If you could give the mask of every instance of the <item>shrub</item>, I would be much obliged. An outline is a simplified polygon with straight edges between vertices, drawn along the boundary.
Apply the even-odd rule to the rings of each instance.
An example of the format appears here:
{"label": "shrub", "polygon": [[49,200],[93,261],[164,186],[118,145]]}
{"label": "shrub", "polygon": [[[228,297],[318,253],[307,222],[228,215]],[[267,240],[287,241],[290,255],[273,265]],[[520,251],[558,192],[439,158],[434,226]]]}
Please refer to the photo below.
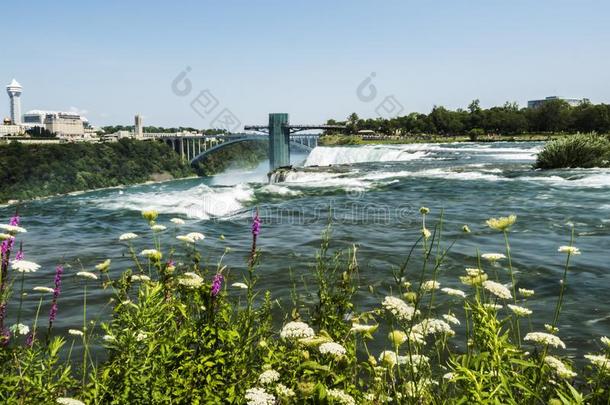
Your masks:
{"label": "shrub", "polygon": [[608,167],[610,163],[610,141],[607,136],[591,134],[578,134],[567,136],[548,142],[543,149],[538,155],[535,167],[542,169],[569,168],[577,168]]}

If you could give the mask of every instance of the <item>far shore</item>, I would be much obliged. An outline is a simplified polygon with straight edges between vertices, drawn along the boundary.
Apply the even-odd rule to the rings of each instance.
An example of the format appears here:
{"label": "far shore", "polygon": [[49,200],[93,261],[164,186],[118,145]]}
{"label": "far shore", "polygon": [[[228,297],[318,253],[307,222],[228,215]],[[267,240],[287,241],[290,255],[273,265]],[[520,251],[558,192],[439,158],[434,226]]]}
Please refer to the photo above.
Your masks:
{"label": "far shore", "polygon": [[425,143],[444,143],[467,142],[533,142],[538,141],[540,142],[553,140],[570,134],[524,134],[522,135],[487,135],[481,136],[474,140],[467,135],[453,136],[431,135],[405,136],[391,136],[375,138],[371,137],[363,137],[355,135],[327,135],[320,137],[318,145],[321,146],[363,145],[374,144],[402,144]]}

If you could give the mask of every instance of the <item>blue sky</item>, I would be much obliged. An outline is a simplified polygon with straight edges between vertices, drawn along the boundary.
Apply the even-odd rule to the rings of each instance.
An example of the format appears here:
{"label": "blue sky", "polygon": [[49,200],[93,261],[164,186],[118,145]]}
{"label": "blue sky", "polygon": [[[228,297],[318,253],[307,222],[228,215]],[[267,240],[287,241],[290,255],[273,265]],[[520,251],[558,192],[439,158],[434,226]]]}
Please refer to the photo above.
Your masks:
{"label": "blue sky", "polygon": [[[607,0],[415,1],[371,1],[353,0],[292,2],[284,1],[52,1],[5,2],[0,11],[3,51],[0,57],[0,79],[5,85],[14,77],[23,85],[22,109],[72,109],[83,111],[94,125],[131,124],[135,113],[143,114],[146,125],[208,127],[217,112],[227,107],[243,123],[265,123],[268,112],[289,112],[293,123],[318,123],[330,118],[343,118],[353,111],[364,117],[374,117],[376,107],[385,97],[392,96],[404,107],[404,113],[415,111],[427,112],[436,104],[452,108],[465,107],[472,99],[479,98],[483,106],[502,104],[508,100],[524,105],[528,99],[554,95],[589,98],[594,102],[610,102],[610,4]],[[207,114],[198,115],[189,105],[206,88],[218,100],[217,108]],[[172,93],[171,83],[188,65],[192,91],[184,97]],[[357,87],[373,72],[377,96],[368,103],[357,98]],[[0,112],[8,116],[8,96],[0,97]]]}

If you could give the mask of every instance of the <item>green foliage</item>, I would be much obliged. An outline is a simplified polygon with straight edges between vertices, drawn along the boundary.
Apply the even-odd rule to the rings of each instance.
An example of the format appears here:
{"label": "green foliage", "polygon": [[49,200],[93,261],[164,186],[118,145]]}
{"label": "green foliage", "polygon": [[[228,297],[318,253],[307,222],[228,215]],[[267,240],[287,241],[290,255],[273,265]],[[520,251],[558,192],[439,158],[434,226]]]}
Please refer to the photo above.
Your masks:
{"label": "green foliage", "polygon": [[179,156],[163,143],[123,139],[115,143],[94,144],[90,143],[50,144],[40,144],[28,145],[13,141],[7,145],[0,145],[0,203],[12,199],[28,199],[84,190],[145,182],[150,180],[153,174],[168,174],[175,178],[184,177],[194,174],[189,166],[180,160]]}
{"label": "green foliage", "polygon": [[232,167],[250,169],[254,168],[263,160],[268,157],[268,146],[266,142],[258,141],[248,141],[235,143],[221,148],[194,164],[194,168],[198,175],[207,176],[222,172]]}
{"label": "green foliage", "polygon": [[559,139],[548,142],[543,149],[538,155],[535,167],[542,169],[567,168],[575,168],[608,167],[610,164],[610,140],[607,136],[603,136],[592,134],[578,134],[563,137]]}

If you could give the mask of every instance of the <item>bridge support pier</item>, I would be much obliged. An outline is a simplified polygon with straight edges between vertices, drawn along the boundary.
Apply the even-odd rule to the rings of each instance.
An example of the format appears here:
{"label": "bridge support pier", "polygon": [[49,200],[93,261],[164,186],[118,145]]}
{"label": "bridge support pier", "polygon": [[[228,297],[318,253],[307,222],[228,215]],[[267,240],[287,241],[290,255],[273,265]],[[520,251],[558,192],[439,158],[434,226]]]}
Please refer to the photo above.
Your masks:
{"label": "bridge support pier", "polygon": [[290,150],[289,146],[290,140],[290,129],[288,126],[288,113],[271,113],[269,116],[269,150],[270,170],[272,171],[280,167],[289,166],[290,164]]}

